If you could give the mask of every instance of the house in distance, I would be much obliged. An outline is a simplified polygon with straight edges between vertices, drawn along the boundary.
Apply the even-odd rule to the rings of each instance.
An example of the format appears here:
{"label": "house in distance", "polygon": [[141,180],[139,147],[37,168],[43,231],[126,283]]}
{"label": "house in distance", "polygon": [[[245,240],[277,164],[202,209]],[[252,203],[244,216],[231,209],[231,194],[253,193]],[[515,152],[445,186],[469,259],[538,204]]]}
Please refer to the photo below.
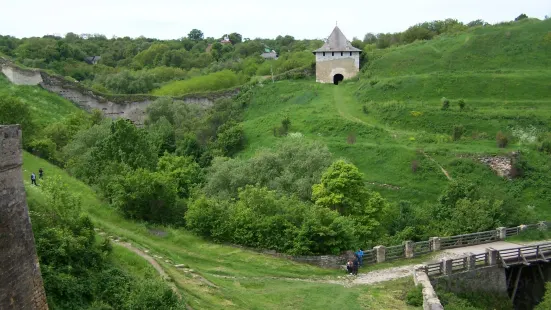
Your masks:
{"label": "house in distance", "polygon": [[352,46],[340,29],[336,26],[322,47],[312,52],[316,55],[316,81],[320,83],[332,83],[337,84],[343,80],[351,78],[357,75],[359,71],[359,63],[361,50]]}

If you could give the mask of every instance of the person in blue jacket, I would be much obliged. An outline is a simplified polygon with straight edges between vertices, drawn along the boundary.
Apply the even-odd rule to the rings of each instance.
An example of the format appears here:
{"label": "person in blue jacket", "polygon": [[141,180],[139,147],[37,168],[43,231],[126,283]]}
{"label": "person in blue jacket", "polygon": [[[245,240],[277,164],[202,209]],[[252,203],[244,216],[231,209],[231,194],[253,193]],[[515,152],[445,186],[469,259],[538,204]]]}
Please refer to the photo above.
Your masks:
{"label": "person in blue jacket", "polygon": [[355,253],[355,254],[357,257],[358,258],[359,266],[363,266],[363,254],[364,256],[363,249],[361,248],[356,252]]}

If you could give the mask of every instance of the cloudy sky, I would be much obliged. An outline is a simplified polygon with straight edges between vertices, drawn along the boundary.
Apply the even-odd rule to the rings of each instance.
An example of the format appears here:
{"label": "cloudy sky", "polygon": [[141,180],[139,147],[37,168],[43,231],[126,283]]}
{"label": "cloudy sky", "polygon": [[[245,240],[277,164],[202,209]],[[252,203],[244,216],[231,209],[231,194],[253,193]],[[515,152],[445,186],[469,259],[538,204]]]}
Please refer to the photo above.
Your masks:
{"label": "cloudy sky", "polygon": [[455,18],[466,23],[479,18],[491,23],[511,20],[523,12],[529,16],[543,19],[545,15],[551,15],[551,0],[333,0],[120,0],[0,0],[1,15],[0,22],[0,34],[19,37],[40,36],[47,34],[84,33],[98,33],[108,35],[137,37],[141,35],[164,39],[175,39],[186,35],[193,28],[201,29],[206,36],[219,37],[225,33],[237,32],[248,38],[262,37],[273,38],[279,35],[289,34],[297,38],[323,38],[328,36],[336,22],[350,40],[355,36],[361,37],[368,32],[395,32],[404,30],[411,25],[421,22],[449,18]]}

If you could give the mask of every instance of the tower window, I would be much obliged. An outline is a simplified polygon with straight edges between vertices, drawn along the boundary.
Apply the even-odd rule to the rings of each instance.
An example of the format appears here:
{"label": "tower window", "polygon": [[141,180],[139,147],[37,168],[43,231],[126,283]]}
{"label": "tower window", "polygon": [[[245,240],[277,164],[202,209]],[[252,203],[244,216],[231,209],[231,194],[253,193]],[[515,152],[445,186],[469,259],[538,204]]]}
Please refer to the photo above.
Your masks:
{"label": "tower window", "polygon": [[332,52],[332,56],[334,56],[334,52]]}
{"label": "tower window", "polygon": [[343,56],[343,52],[341,52],[341,56]]}
{"label": "tower window", "polygon": [[352,52],[350,52],[350,56],[352,56]]}
{"label": "tower window", "polygon": [[323,52],[323,56],[325,56],[325,52]]}

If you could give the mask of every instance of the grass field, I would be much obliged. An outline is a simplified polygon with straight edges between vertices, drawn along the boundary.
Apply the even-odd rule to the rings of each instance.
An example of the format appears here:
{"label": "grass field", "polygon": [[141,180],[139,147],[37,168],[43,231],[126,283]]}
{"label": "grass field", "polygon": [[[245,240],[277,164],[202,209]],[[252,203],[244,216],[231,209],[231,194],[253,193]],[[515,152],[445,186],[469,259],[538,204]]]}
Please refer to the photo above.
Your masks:
{"label": "grass field", "polygon": [[[176,286],[182,293],[186,302],[195,309],[218,309],[222,306],[229,309],[416,309],[405,304],[405,294],[413,285],[412,278],[407,278],[373,286],[360,286],[346,287],[341,284],[335,284],[330,281],[341,281],[342,271],[323,269],[230,246],[211,243],[182,230],[136,223],[125,219],[99,199],[91,188],[70,176],[64,171],[30,154],[24,153],[24,175],[28,199],[41,199],[40,179],[38,187],[30,185],[30,173],[42,167],[45,172],[45,181],[57,175],[76,193],[82,197],[84,211],[90,215],[96,225],[111,235],[118,236],[140,248],[148,250],[150,254],[162,257],[159,261]],[[127,250],[116,246],[114,260],[122,260],[121,264],[132,266],[130,271],[146,276],[153,276],[154,270],[144,265],[145,261]],[[184,272],[165,262],[167,259],[177,264],[186,264],[192,272]]]}
{"label": "grass field", "polygon": [[62,120],[65,117],[74,112],[81,111],[78,107],[71,102],[63,98],[56,94],[51,93],[37,86],[12,85],[3,74],[0,74],[0,96],[11,96],[15,97],[29,105],[34,116],[40,125],[46,125],[53,122]]}
{"label": "grass field", "polygon": [[[513,132],[529,133],[537,136],[551,131],[551,72],[547,53],[551,48],[551,20],[543,21],[528,20],[520,23],[478,28],[460,34],[446,35],[430,40],[374,52],[367,56],[370,60],[356,79],[337,86],[317,84],[313,80],[301,81],[282,81],[258,87],[245,115],[244,127],[247,139],[247,148],[240,156],[250,157],[259,149],[273,147],[282,139],[311,140],[321,141],[329,147],[335,158],[344,158],[357,165],[365,175],[365,181],[391,201],[409,200],[421,205],[434,202],[449,181],[440,168],[444,168],[452,178],[463,178],[476,183],[484,195],[490,198],[504,197],[504,193],[514,193],[514,204],[534,205],[543,219],[551,217],[550,192],[545,189],[550,183],[551,162],[549,155],[538,152],[534,144],[530,145],[513,136]],[[510,181],[500,177],[476,159],[480,156],[505,155],[521,150],[530,167],[523,179]],[[293,134],[286,137],[274,137],[273,130],[285,117],[289,117]],[[495,138],[498,131],[502,131],[509,136],[511,143],[504,149],[497,148]],[[455,124],[463,126],[464,132],[460,139],[454,141],[452,135]],[[441,97],[447,97],[451,101],[449,110],[442,110]],[[457,104],[459,99],[465,99],[466,106],[462,111]],[[414,160],[418,163],[417,172],[411,171]]]}

